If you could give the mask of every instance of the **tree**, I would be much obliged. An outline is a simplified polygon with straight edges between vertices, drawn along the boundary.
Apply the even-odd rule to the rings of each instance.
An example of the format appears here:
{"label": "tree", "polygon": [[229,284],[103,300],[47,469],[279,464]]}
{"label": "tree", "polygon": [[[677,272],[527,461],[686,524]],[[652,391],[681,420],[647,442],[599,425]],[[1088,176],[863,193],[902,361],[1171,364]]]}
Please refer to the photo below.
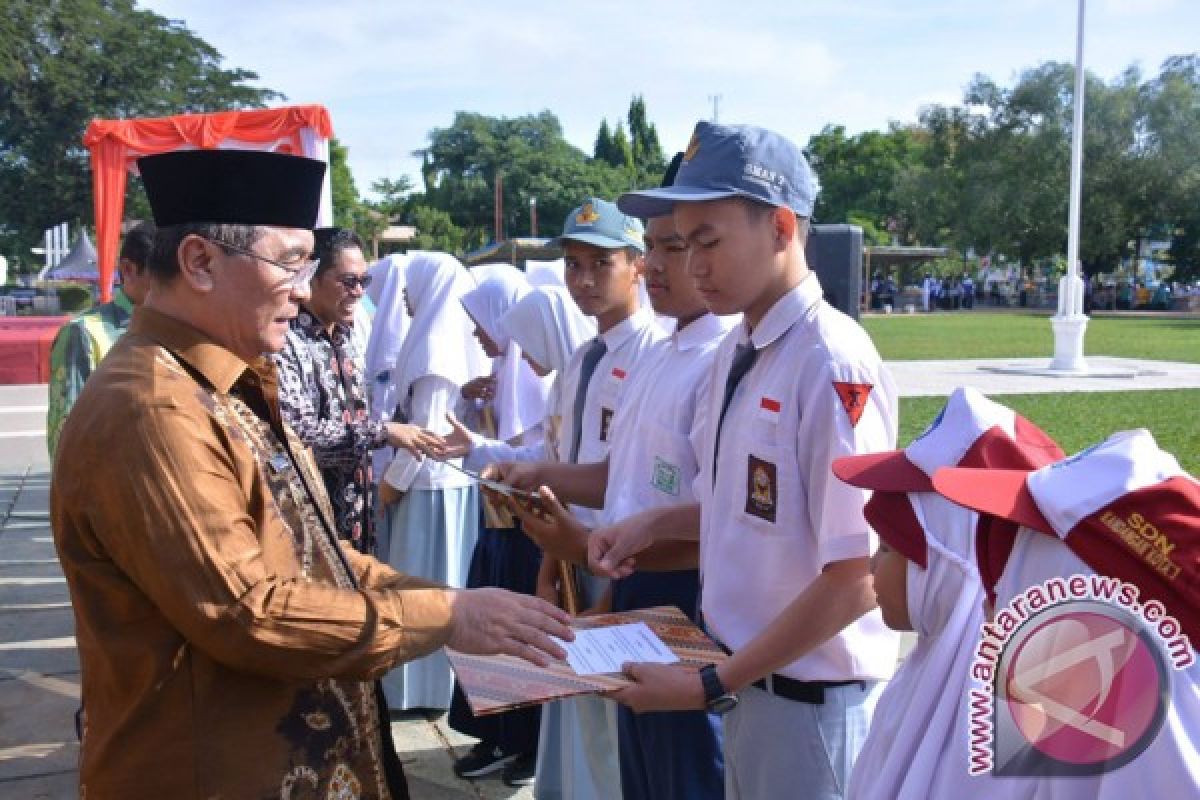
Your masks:
{"label": "tree", "polygon": [[613,155],[613,142],[612,133],[607,121],[607,119],[603,119],[596,138],[593,150],[593,158],[612,163]]}
{"label": "tree", "polygon": [[[159,116],[180,113],[259,107],[283,95],[247,85],[258,76],[246,70],[221,68],[221,54],[178,22],[135,7],[133,0],[9,0],[0,19],[0,219],[6,226],[0,249],[23,260],[46,228],[62,221],[92,223],[91,178],[81,138],[89,121],[97,117]],[[130,207],[136,209],[140,201],[134,196]]]}
{"label": "tree", "polygon": [[[529,197],[537,197],[539,217],[547,229],[554,229],[571,209],[591,194],[611,198],[630,187],[632,175],[599,158],[592,158],[565,140],[559,120],[549,110],[537,114],[513,118],[493,117],[471,112],[459,112],[450,127],[433,129],[429,135],[429,147],[417,152],[424,160],[425,194],[411,197],[412,204],[444,211],[456,227],[463,231],[464,247],[476,247],[486,243],[492,235],[495,175],[503,170],[504,230],[512,232],[529,231]],[[407,221],[421,227],[412,216]]]}
{"label": "tree", "polygon": [[635,168],[632,148],[629,138],[626,133],[623,123],[618,122],[613,138],[612,156],[610,163],[614,166],[632,173]]}
{"label": "tree", "polygon": [[648,119],[644,98],[640,95],[633,95],[627,114],[627,119],[631,145],[632,160],[639,176],[660,175],[664,172],[666,163],[656,128]]}
{"label": "tree", "polygon": [[361,202],[348,161],[348,149],[335,138],[330,140],[330,162],[329,166],[333,207],[334,225],[344,228],[353,228],[355,213]]}

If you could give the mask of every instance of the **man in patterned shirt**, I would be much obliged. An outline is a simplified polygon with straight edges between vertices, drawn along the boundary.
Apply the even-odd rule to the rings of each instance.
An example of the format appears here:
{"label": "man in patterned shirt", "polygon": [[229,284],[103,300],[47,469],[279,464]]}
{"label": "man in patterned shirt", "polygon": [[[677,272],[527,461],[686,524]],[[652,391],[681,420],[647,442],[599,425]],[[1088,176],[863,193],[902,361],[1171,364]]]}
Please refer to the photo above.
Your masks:
{"label": "man in patterned shirt", "polygon": [[310,285],[311,295],[291,324],[283,350],[275,355],[280,384],[280,407],[286,421],[314,453],[333,507],[339,536],[350,541],[358,551],[371,554],[373,545],[372,481],[370,451],[386,446],[406,448],[416,455],[436,453],[443,444],[439,436],[417,426],[369,419],[366,392],[358,365],[363,362],[353,335],[355,312],[371,280],[360,239],[353,231],[337,228],[324,228],[316,230],[314,254],[319,264]]}

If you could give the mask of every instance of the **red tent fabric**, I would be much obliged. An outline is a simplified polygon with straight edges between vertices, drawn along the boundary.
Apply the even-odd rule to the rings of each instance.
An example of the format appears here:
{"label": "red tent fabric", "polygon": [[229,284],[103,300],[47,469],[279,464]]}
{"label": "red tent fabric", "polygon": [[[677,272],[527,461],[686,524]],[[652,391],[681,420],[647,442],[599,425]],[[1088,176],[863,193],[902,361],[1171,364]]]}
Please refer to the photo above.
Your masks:
{"label": "red tent fabric", "polygon": [[[135,160],[142,156],[189,148],[241,147],[248,149],[266,149],[328,159],[328,142],[333,133],[330,115],[322,105],[307,105],[267,109],[179,115],[169,117],[122,120],[92,120],[82,140],[92,155],[94,204],[97,234],[96,238],[102,300],[108,301],[111,297],[125,197],[125,173],[136,168]],[[326,197],[330,196],[326,176]]]}

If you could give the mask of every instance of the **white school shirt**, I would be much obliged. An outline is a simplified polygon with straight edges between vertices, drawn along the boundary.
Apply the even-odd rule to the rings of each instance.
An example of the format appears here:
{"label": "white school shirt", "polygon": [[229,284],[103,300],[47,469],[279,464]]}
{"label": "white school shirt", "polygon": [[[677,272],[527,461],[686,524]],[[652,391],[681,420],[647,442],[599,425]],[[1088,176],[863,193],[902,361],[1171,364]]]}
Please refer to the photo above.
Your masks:
{"label": "white school shirt", "polygon": [[[897,431],[897,392],[868,334],[856,323],[824,301],[816,274],[811,274],[774,304],[748,338],[744,323],[727,335],[718,352],[695,441],[702,466],[695,487],[702,506],[700,539],[704,619],[714,634],[736,652],[757,636],[832,562],[871,555],[877,542],[861,511],[870,493],[837,480],[830,467],[837,457],[893,449]],[[890,679],[897,659],[898,635],[885,627],[878,608],[847,626],[831,639],[778,672],[799,680]],[[736,389],[724,420],[716,486],[713,482],[714,437],[735,346],[751,340],[758,349],[757,360]]]}
{"label": "white school shirt", "polygon": [[609,455],[609,477],[601,516],[603,524],[610,524],[647,509],[694,501],[693,484],[700,466],[691,440],[698,404],[710,377],[714,358],[721,341],[736,322],[736,318],[720,317],[706,313],[656,345],[646,356],[628,390],[628,395],[612,425],[612,444]]}
{"label": "white school shirt", "polygon": [[[607,346],[606,352],[599,360],[588,385],[583,411],[582,430],[578,455],[575,463],[585,464],[603,461],[608,456],[612,421],[623,401],[628,383],[653,346],[665,337],[655,322],[654,314],[647,308],[642,308],[629,317],[598,336]],[[584,357],[596,339],[591,339],[579,345],[572,355],[564,372],[560,394],[561,410],[560,455],[562,461],[568,462],[575,429],[574,406]],[[572,511],[586,527],[595,527],[599,522],[599,512],[595,509],[572,506]]]}

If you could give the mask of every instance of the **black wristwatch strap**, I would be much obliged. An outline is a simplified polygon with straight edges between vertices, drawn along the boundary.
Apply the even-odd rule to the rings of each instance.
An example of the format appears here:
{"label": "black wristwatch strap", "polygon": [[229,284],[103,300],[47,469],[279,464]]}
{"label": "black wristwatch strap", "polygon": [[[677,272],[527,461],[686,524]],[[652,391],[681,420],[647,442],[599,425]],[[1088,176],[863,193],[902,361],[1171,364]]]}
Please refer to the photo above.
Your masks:
{"label": "black wristwatch strap", "polygon": [[708,706],[727,693],[721,681],[715,665],[711,664],[707,664],[700,669],[699,673],[701,678],[705,696],[705,702]]}

